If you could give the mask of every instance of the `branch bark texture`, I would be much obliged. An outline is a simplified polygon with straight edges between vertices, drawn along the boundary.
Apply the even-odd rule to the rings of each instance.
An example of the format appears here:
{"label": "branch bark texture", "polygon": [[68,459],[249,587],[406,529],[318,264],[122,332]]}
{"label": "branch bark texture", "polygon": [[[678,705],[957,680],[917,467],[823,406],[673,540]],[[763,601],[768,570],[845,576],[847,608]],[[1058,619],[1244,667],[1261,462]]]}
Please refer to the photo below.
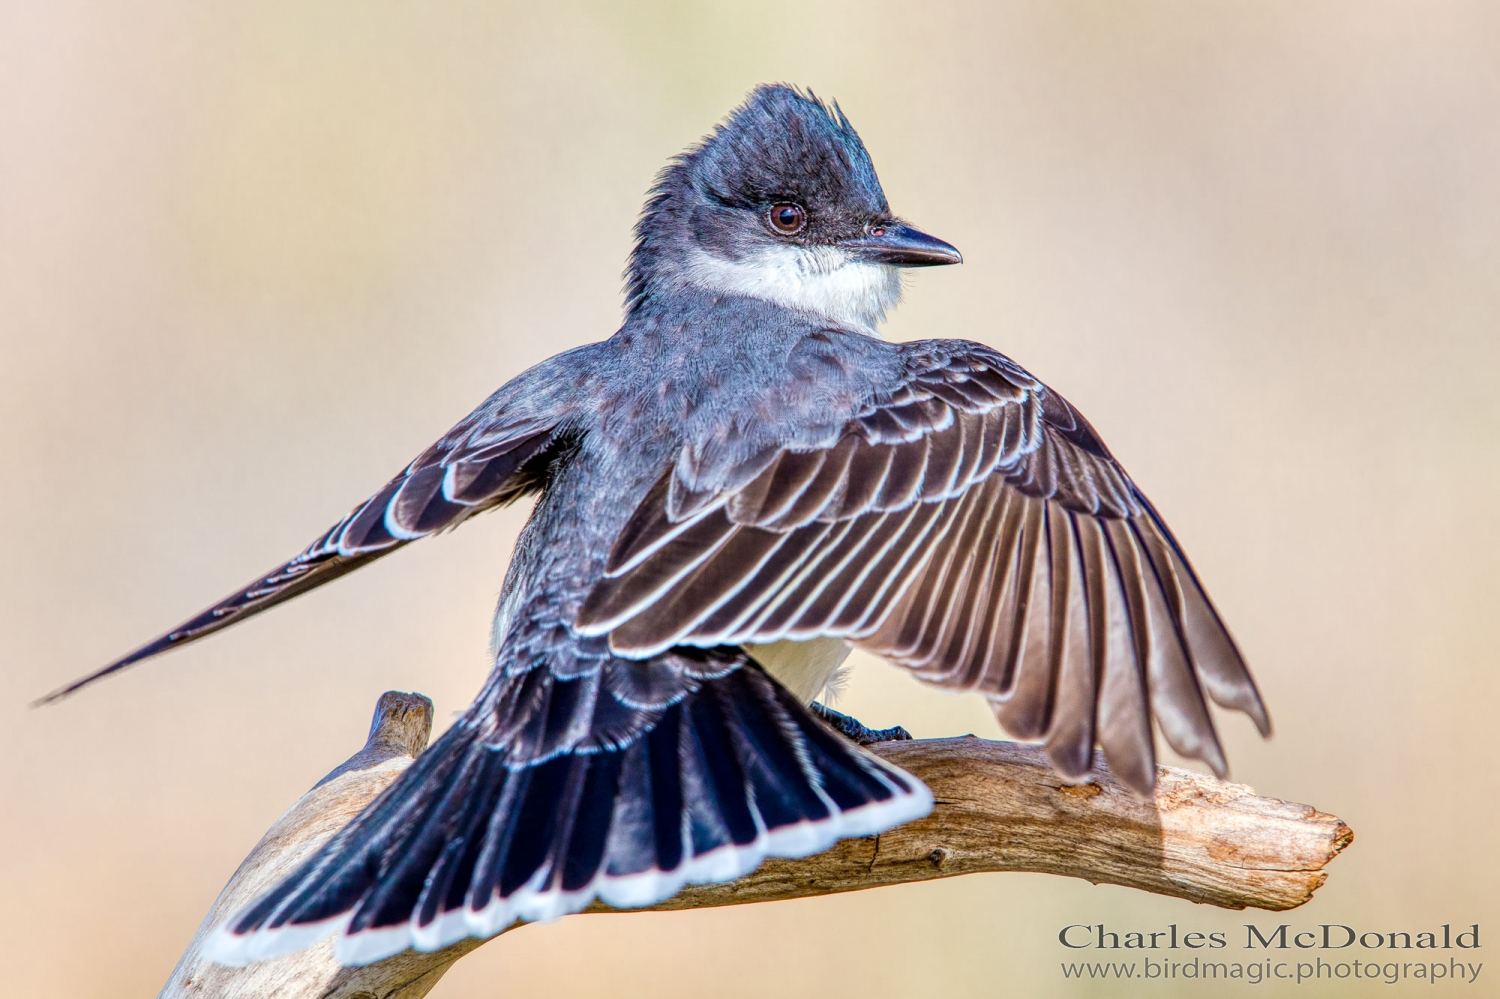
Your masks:
{"label": "branch bark texture", "polygon": [[[1305,903],[1327,878],[1325,867],[1353,838],[1342,820],[1308,806],[1255,795],[1251,788],[1178,768],[1159,768],[1155,802],[1142,802],[1109,774],[1099,758],[1095,784],[1066,785],[1053,773],[1039,747],[968,737],[878,744],[873,750],[926,782],[938,802],[931,816],[875,837],[842,841],[824,854],[800,860],[769,860],[750,875],[728,884],[690,886],[655,909],[672,910],[806,897],[979,872],[1016,871],[1043,872],[1120,885],[1228,908],[1289,909]],[[223,889],[160,995],[165,999],[237,999],[250,996],[283,999],[414,999],[425,996],[455,961],[482,943],[471,939],[434,953],[406,952],[364,968],[342,968],[334,961],[331,942],[242,969],[207,963],[199,951],[211,929],[299,864],[361,810],[424,749],[431,730],[432,703],[422,695],[387,692],[379,700],[367,745],[303,796],[266,834]],[[589,912],[613,911],[597,903]]]}

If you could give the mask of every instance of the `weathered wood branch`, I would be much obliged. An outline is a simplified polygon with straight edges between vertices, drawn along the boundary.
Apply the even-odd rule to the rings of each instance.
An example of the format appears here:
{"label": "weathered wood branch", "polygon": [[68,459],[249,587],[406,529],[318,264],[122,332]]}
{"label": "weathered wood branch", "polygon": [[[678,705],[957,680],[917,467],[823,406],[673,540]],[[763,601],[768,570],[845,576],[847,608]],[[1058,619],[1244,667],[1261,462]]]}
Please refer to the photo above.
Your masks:
{"label": "weathered wood branch", "polygon": [[[1093,785],[1066,785],[1054,774],[1038,747],[964,737],[880,744],[874,751],[927,782],[938,802],[931,816],[876,837],[843,841],[822,855],[800,860],[769,860],[755,872],[732,883],[689,887],[656,909],[682,909],[804,897],[980,872],[1015,871],[1044,872],[1121,885],[1228,908],[1288,909],[1306,902],[1327,877],[1324,868],[1353,838],[1345,822],[1307,806],[1254,795],[1251,788],[1180,769],[1160,768],[1155,802],[1142,802],[1103,770]],[[431,728],[432,704],[422,695],[389,692],[380,697],[367,745],[317,784],[276,823],[240,866],[220,895],[161,993],[162,999],[256,997],[342,999],[416,999],[427,994],[453,962],[482,943],[471,939],[435,953],[406,952],[364,968],[340,968],[329,940],[300,953],[237,969],[210,964],[199,953],[208,933],[230,914],[291,870],[364,807],[425,747]]]}

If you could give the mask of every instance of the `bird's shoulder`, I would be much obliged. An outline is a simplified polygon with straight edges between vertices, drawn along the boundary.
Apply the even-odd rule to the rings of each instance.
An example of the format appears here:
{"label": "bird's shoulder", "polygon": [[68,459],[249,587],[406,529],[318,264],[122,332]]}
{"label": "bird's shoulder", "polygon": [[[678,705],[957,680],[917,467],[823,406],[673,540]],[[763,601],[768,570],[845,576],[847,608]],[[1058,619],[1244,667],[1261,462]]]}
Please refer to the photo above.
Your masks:
{"label": "bird's shoulder", "polygon": [[927,403],[929,413],[935,408],[941,420],[946,412],[970,412],[1011,405],[1034,410],[1037,429],[1096,457],[1114,460],[1100,435],[1074,405],[1017,362],[987,344],[961,339],[932,339],[900,343],[904,365],[901,379],[886,393],[871,401],[871,412],[896,409],[920,412],[919,404]]}

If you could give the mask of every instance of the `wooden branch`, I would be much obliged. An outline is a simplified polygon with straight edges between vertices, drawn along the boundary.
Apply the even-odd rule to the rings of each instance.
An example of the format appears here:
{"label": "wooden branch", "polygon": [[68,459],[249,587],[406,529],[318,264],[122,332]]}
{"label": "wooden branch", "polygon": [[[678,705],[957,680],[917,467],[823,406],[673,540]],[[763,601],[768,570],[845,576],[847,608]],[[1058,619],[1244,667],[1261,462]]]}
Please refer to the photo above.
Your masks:
{"label": "wooden branch", "polygon": [[[874,751],[928,783],[938,802],[931,816],[875,837],[842,841],[824,854],[801,860],[767,860],[758,870],[732,883],[688,887],[656,909],[680,909],[806,897],[978,872],[1031,871],[1078,877],[1230,908],[1289,909],[1306,902],[1327,877],[1323,867],[1353,839],[1342,820],[1307,806],[1256,796],[1250,787],[1175,768],[1160,768],[1155,803],[1142,802],[1105,771],[1101,757],[1096,783],[1070,786],[1058,779],[1038,747],[968,737],[879,744]],[[367,745],[308,792],[267,833],[225,886],[160,995],[165,999],[275,996],[279,999],[416,999],[426,994],[453,963],[483,942],[470,939],[435,953],[405,952],[364,968],[342,968],[335,962],[330,939],[303,951],[239,969],[209,964],[199,952],[210,930],[301,862],[371,801],[425,746],[431,729],[432,703],[422,695],[387,692],[379,700]],[[588,911],[612,911],[597,903]]]}

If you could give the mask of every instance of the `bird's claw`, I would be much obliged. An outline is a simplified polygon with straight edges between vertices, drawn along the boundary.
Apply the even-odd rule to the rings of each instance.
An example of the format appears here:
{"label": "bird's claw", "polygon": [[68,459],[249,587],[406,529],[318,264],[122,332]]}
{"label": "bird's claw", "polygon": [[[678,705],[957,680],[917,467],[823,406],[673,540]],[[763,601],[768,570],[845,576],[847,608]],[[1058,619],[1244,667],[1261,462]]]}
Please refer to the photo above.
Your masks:
{"label": "bird's claw", "polygon": [[857,744],[862,746],[887,741],[903,741],[912,739],[911,734],[903,727],[898,725],[883,729],[872,729],[850,716],[815,701],[809,705],[812,712],[840,733]]}

